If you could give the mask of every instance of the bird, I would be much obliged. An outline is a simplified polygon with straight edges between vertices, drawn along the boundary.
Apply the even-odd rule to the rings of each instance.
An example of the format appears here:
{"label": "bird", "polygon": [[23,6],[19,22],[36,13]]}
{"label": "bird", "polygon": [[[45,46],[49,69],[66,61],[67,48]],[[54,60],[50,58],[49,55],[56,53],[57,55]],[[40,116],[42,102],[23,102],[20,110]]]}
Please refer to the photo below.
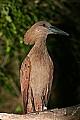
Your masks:
{"label": "bird", "polygon": [[22,94],[23,108],[24,114],[25,114],[38,111],[42,111],[47,110],[47,106],[51,90],[51,88],[53,80],[53,75],[54,67],[53,62],[48,52],[46,44],[46,39],[49,33],[50,34],[54,34],[69,35],[68,33],[61,30],[56,27],[51,25],[49,22],[45,21],[40,21],[36,23],[35,23],[26,33],[24,36],[24,44],[28,44],[33,45],[33,46],[28,54],[24,60],[21,65],[20,74],[21,93]]}

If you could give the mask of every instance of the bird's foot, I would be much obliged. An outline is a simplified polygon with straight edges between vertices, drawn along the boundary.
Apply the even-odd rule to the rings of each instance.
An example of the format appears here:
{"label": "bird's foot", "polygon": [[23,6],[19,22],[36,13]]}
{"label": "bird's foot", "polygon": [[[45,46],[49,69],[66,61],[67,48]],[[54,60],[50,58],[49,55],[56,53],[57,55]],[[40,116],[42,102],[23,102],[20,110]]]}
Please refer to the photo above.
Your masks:
{"label": "bird's foot", "polygon": [[44,96],[42,96],[42,105],[43,111],[46,110],[47,110],[46,104]]}
{"label": "bird's foot", "polygon": [[42,103],[40,102],[41,103],[36,104],[38,103],[35,103],[35,110],[38,111],[43,111]]}
{"label": "bird's foot", "polygon": [[46,105],[45,107],[44,105],[43,110],[46,111],[47,109]]}

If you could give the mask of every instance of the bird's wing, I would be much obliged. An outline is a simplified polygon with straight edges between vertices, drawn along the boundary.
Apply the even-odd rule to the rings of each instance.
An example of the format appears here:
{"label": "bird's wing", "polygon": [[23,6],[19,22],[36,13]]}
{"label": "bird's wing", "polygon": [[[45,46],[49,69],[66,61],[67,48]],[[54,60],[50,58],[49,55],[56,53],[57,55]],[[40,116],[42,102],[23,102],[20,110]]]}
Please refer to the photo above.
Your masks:
{"label": "bird's wing", "polygon": [[53,78],[53,70],[54,68],[52,60],[49,64],[50,69],[50,73],[49,82],[46,88],[47,90],[47,95],[46,93],[47,101],[46,103],[48,104],[48,101],[50,96],[52,84]]}
{"label": "bird's wing", "polygon": [[29,85],[30,79],[30,75],[31,63],[29,57],[27,56],[23,62],[21,66],[20,73],[20,77],[21,91],[22,95],[23,103],[24,112],[26,113],[27,111],[28,97]]}
{"label": "bird's wing", "polygon": [[[53,62],[51,62],[53,61],[49,62],[50,71],[49,76],[49,81],[47,85],[45,87],[43,94],[43,106],[47,106],[50,95],[52,85],[53,77]],[[45,107],[44,109],[46,109]],[[44,105],[44,103],[45,103],[45,104]]]}
{"label": "bird's wing", "polygon": [[48,101],[49,99],[51,90],[53,78],[53,72],[54,68],[52,60],[50,63],[50,75],[48,87]]}

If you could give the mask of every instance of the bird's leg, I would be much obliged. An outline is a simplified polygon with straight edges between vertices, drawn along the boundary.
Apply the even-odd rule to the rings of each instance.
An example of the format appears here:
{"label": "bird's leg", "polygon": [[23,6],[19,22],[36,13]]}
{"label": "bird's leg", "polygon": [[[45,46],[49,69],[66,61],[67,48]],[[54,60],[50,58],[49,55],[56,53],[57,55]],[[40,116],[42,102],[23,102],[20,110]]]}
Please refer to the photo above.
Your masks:
{"label": "bird's leg", "polygon": [[45,99],[45,96],[43,96],[41,97],[42,101],[42,110],[47,110]]}
{"label": "bird's leg", "polygon": [[42,101],[40,95],[38,98],[35,96],[34,95],[34,99],[35,109],[37,111],[43,111],[42,106]]}
{"label": "bird's leg", "polygon": [[42,102],[41,97],[37,96],[40,98],[36,99],[38,98],[33,94],[33,91],[31,87],[30,86],[31,93],[31,97],[30,98],[32,106],[32,112],[41,111],[42,111]]}
{"label": "bird's leg", "polygon": [[46,92],[46,89],[44,89],[42,97],[41,96],[42,102],[42,106],[43,110],[47,110],[47,106],[46,102],[47,100],[45,92]]}

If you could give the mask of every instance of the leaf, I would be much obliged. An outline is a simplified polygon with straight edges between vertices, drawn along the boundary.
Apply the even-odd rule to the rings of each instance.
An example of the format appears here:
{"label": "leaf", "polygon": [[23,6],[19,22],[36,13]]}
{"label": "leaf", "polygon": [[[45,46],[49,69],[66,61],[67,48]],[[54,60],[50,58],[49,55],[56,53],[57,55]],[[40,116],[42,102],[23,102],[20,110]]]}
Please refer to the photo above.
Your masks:
{"label": "leaf", "polygon": [[12,21],[11,17],[7,15],[6,17],[5,17],[7,21],[11,23]]}
{"label": "leaf", "polygon": [[9,53],[11,49],[10,46],[9,40],[6,40],[6,52]]}
{"label": "leaf", "polygon": [[15,112],[20,112],[22,109],[20,105],[18,105],[15,110]]}

